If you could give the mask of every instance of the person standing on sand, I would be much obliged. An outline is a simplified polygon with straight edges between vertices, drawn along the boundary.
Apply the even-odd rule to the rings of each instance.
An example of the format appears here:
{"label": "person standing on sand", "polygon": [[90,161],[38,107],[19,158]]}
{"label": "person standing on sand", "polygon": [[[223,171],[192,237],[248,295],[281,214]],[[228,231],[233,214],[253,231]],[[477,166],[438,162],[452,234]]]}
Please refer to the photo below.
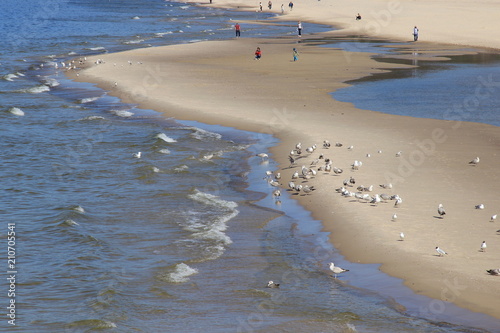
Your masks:
{"label": "person standing on sand", "polygon": [[293,48],[293,60],[294,62],[298,60],[299,54],[297,50],[295,49],[297,48]]}
{"label": "person standing on sand", "polygon": [[261,13],[263,9],[262,5],[262,2],[259,2],[259,9]]}
{"label": "person standing on sand", "polygon": [[281,4],[281,14],[284,14],[284,6],[285,5]]}
{"label": "person standing on sand", "polygon": [[272,3],[270,0],[268,3],[268,9],[271,10],[272,8]]}
{"label": "person standing on sand", "polygon": [[256,51],[255,52],[255,60],[260,60],[262,54],[261,51],[260,47],[257,47]]}
{"label": "person standing on sand", "polygon": [[301,37],[302,31],[302,25],[301,21],[298,21],[297,29],[298,33],[298,36]]}
{"label": "person standing on sand", "polygon": [[234,27],[235,27],[235,31],[236,37],[240,37],[240,32],[241,34],[240,30],[240,26],[239,23],[236,23]]}
{"label": "person standing on sand", "polygon": [[418,39],[419,31],[416,25],[413,30],[414,41],[417,41]]}
{"label": "person standing on sand", "polygon": [[293,8],[294,5],[292,1],[290,1],[289,4],[290,11],[294,9]]}

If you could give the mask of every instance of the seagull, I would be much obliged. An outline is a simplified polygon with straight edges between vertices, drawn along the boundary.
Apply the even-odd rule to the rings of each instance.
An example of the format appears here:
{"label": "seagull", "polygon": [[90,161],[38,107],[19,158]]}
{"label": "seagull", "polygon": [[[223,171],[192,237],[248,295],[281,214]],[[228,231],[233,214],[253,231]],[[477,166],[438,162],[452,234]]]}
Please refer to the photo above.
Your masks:
{"label": "seagull", "polygon": [[141,154],[143,153],[139,152],[136,152],[138,153],[134,153],[133,156],[133,157],[137,158],[141,158]]}
{"label": "seagull", "polygon": [[344,145],[342,143],[338,142],[336,142],[335,145],[337,147],[341,147]]}
{"label": "seagull", "polygon": [[400,235],[400,241],[404,241],[405,236],[403,232],[401,232]]}
{"label": "seagull", "polygon": [[269,159],[268,154],[264,153],[259,153],[255,155],[262,158],[260,159],[264,160],[263,161],[268,159],[268,157]]}
{"label": "seagull", "polygon": [[304,185],[302,189],[303,192],[305,193],[309,193],[315,190],[314,186],[310,186],[310,188],[308,185]]}
{"label": "seagull", "polygon": [[486,250],[487,246],[485,241],[483,241],[480,248],[480,252],[486,252]]}
{"label": "seagull", "polygon": [[438,214],[439,214],[441,218],[446,214],[445,210],[442,204],[439,204],[438,207]]}
{"label": "seagull", "polygon": [[281,197],[281,191],[279,189],[275,189],[277,190],[274,190],[272,194],[274,195],[272,196],[276,198],[276,200],[279,200],[280,195]]}
{"label": "seagull", "polygon": [[396,153],[396,157],[400,157],[402,155],[402,151],[400,151]]}
{"label": "seagull", "polygon": [[495,214],[491,216],[490,221],[490,222],[494,222],[496,220],[497,216],[497,214]]}
{"label": "seagull", "polygon": [[269,282],[268,280],[267,288],[279,288],[280,284],[276,283],[274,283],[271,279]]}
{"label": "seagull", "polygon": [[299,175],[298,171],[297,171],[293,173],[291,178],[293,179],[297,179],[299,176]]}
{"label": "seagull", "polygon": [[392,216],[392,221],[396,221],[398,217],[396,213],[395,212]]}
{"label": "seagull", "polygon": [[468,163],[472,165],[477,165],[480,161],[480,159],[481,158],[477,157],[475,158]]}
{"label": "seagull", "polygon": [[496,269],[491,269],[487,270],[488,273],[492,275],[499,276],[500,274],[500,269],[498,268]]}
{"label": "seagull", "polygon": [[290,166],[291,168],[294,164],[295,166],[295,159],[291,156],[289,156]]}
{"label": "seagull", "polygon": [[485,208],[484,204],[478,204],[480,205],[476,205],[475,208],[476,209],[484,209]]}
{"label": "seagull", "polygon": [[399,197],[398,197],[395,202],[394,207],[398,207],[402,204],[403,200]]}
{"label": "seagull", "polygon": [[330,270],[334,273],[334,277],[337,278],[337,275],[341,273],[349,271],[348,269],[344,269],[340,267],[337,266],[336,267],[332,261],[329,265]]}
{"label": "seagull", "polygon": [[387,189],[392,189],[393,186],[392,183],[388,183],[386,184],[382,184],[378,185],[382,188]]}
{"label": "seagull", "polygon": [[353,151],[354,146],[352,145],[347,148],[347,149],[351,151],[352,149]]}
{"label": "seagull", "polygon": [[446,255],[449,254],[437,246],[436,248],[435,248],[439,255],[441,257],[446,254]]}
{"label": "seagull", "polygon": [[324,148],[330,148],[331,145],[329,141],[328,140],[324,140],[323,145]]}

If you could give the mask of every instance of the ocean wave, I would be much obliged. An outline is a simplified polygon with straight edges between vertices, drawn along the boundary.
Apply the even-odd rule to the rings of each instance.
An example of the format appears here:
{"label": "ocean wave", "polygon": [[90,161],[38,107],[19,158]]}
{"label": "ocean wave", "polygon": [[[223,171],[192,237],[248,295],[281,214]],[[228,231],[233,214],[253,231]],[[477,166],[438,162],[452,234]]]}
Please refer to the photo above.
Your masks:
{"label": "ocean wave", "polygon": [[137,20],[141,18],[139,16],[135,16],[131,18],[134,20]]}
{"label": "ocean wave", "polygon": [[168,143],[174,143],[178,141],[174,139],[169,137],[164,133],[159,133],[154,137]]}
{"label": "ocean wave", "polygon": [[14,74],[7,74],[2,77],[2,78],[7,81],[13,81],[13,79],[18,78],[18,75]]}
{"label": "ocean wave", "polygon": [[47,86],[42,84],[31,88],[20,90],[18,92],[26,93],[30,93],[34,94],[50,91],[50,88]]}
{"label": "ocean wave", "polygon": [[95,101],[101,97],[99,96],[95,97],[91,97],[83,98],[79,100],[78,99],[78,103],[83,104],[89,103]]}
{"label": "ocean wave", "polygon": [[105,47],[92,47],[90,48],[86,48],[89,50],[93,51],[97,51],[106,50]]}
{"label": "ocean wave", "polygon": [[116,328],[117,326],[116,324],[110,321],[103,320],[97,319],[87,319],[85,320],[81,320],[72,322],[69,326],[71,328],[89,327],[90,328],[94,330],[95,329],[99,329],[99,330],[112,328]]}
{"label": "ocean wave", "polygon": [[139,39],[137,40],[126,41],[122,43],[126,44],[137,44],[145,41],[145,39]]}
{"label": "ocean wave", "polygon": [[68,219],[64,220],[64,221],[60,223],[60,225],[67,226],[71,226],[80,225],[77,222],[71,219]]}
{"label": "ocean wave", "polygon": [[186,165],[181,165],[181,166],[174,168],[174,171],[180,173],[178,172],[183,172],[188,171],[189,167]]}
{"label": "ocean wave", "polygon": [[153,34],[157,37],[163,37],[165,35],[173,34],[173,32],[172,31],[168,31],[166,32],[162,32]]}
{"label": "ocean wave", "polygon": [[24,111],[23,111],[20,109],[16,107],[12,107],[10,108],[9,108],[8,112],[14,115],[19,116],[23,116],[25,115]]}
{"label": "ocean wave", "polygon": [[169,154],[172,152],[168,149],[160,149],[158,152],[162,154]]}
{"label": "ocean wave", "polygon": [[84,208],[79,205],[75,205],[71,207],[72,210],[82,214],[86,213],[85,212]]}
{"label": "ocean wave", "polygon": [[189,281],[188,277],[199,272],[197,270],[191,267],[184,263],[180,263],[175,266],[173,271],[171,272],[167,275],[167,279],[171,282],[178,283],[183,283]]}
{"label": "ocean wave", "polygon": [[56,87],[60,85],[59,81],[53,78],[43,78],[41,81],[43,84],[51,88]]}
{"label": "ocean wave", "polygon": [[127,118],[133,116],[134,114],[133,112],[126,110],[111,110],[110,112],[115,115],[121,117]]}
{"label": "ocean wave", "polygon": [[87,116],[85,117],[77,120],[80,121],[85,121],[100,120],[104,120],[105,118],[101,116]]}
{"label": "ocean wave", "polygon": [[188,195],[188,197],[195,201],[208,205],[228,210],[234,210],[239,206],[236,202],[224,200],[217,196],[208,193],[202,192],[196,189],[193,194]]}
{"label": "ocean wave", "polygon": [[204,140],[208,138],[213,139],[217,139],[217,140],[221,139],[222,135],[218,133],[213,132],[198,128],[194,127],[190,127],[192,128],[187,128],[193,130],[193,133],[191,133],[191,136],[196,139],[200,140]]}

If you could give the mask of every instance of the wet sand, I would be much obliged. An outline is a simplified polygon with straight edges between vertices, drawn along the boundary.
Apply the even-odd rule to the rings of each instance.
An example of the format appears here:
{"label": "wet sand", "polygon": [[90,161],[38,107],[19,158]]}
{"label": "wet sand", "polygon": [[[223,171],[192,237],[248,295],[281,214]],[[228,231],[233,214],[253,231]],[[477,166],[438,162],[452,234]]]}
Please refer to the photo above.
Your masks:
{"label": "wet sand", "polygon": [[[105,62],[80,72],[79,80],[93,82],[125,101],[162,112],[169,117],[234,127],[240,129],[273,134],[281,143],[271,149],[271,157],[280,162],[281,182],[284,191],[294,171],[301,172],[302,165],[315,169],[315,176],[293,180],[298,184],[313,186],[317,189],[308,195],[301,192],[293,196],[330,230],[333,244],[349,261],[365,263],[381,263],[384,272],[403,279],[415,292],[500,318],[500,310],[496,291],[499,277],[488,275],[486,269],[499,268],[498,222],[490,222],[490,216],[497,213],[499,201],[496,196],[499,177],[497,170],[500,160],[500,129],[494,126],[456,121],[445,121],[397,116],[356,109],[351,104],[334,101],[328,93],[345,86],[345,81],[402,65],[377,63],[366,53],[355,53],[298,43],[296,38],[273,40],[243,39],[209,42],[144,49],[93,57],[87,63],[92,63],[101,57]],[[374,204],[351,197],[342,197],[335,189],[352,176],[357,184],[347,189],[356,193],[356,186],[373,187],[370,196],[383,193],[399,196],[404,200],[399,207],[394,207],[395,200]],[[341,175],[317,170],[325,163],[323,158],[314,166],[309,165],[321,155],[332,160],[333,166],[344,169]],[[437,50],[434,44],[418,43],[419,53],[429,49],[429,56],[458,52],[447,47]],[[464,98],[463,104],[473,99],[475,94],[494,94],[497,86],[484,84]],[[290,167],[289,154],[300,141],[304,150],[294,165]],[[258,45],[263,49],[262,60],[253,60],[253,52]],[[441,202],[448,213],[440,219],[436,209]],[[292,62],[292,47],[299,49],[299,61]],[[364,163],[358,170],[352,170],[351,166],[356,159]],[[449,253],[442,257],[437,256],[436,245]],[[480,155],[480,164],[473,166],[468,162]],[[309,155],[304,149],[317,144],[317,149]],[[379,184],[393,183],[393,189],[382,189]],[[479,251],[483,240],[489,245],[486,252]],[[322,148],[324,139],[332,143],[329,149]],[[405,241],[400,241],[399,232],[405,232]],[[482,210],[474,208],[481,202],[486,207]],[[394,213],[398,215],[397,221],[391,220]],[[343,147],[335,147],[335,142],[341,142]]]}

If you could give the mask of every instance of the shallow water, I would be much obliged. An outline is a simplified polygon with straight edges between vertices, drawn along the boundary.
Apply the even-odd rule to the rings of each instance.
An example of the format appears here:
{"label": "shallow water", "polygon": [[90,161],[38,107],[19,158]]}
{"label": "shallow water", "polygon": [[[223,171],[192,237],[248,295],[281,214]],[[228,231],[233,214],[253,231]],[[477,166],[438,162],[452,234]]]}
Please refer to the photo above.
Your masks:
{"label": "shallow water", "polygon": [[[254,19],[255,13],[232,12],[163,1],[33,1],[20,2],[2,1],[5,43],[11,47],[1,49],[0,128],[3,155],[0,173],[5,194],[0,204],[4,224],[16,223],[16,326],[11,326],[5,318],[0,323],[1,332],[87,332],[96,330],[126,332],[231,332],[238,331],[391,332],[481,332],[479,328],[466,329],[449,314],[420,312],[418,307],[429,302],[398,286],[401,282],[378,272],[376,265],[356,265],[345,261],[328,242],[327,234],[321,231],[321,225],[284,193],[278,206],[270,194],[273,189],[264,179],[266,170],[276,170],[275,161],[263,161],[255,155],[277,142],[269,136],[199,123],[166,119],[152,110],[143,110],[123,103],[90,84],[72,82],[65,77],[59,65],[74,56],[232,36],[231,19]],[[295,34],[287,24],[266,26],[249,26],[246,35],[263,36]],[[353,271],[336,280],[329,275],[325,264],[332,259]],[[264,288],[270,279],[282,283],[279,289]],[[393,292],[395,300],[378,291],[382,285]],[[478,328],[481,316],[474,316],[466,323]],[[307,25],[308,31],[321,31],[325,27]],[[11,298],[4,295],[1,301],[6,307]]]}

